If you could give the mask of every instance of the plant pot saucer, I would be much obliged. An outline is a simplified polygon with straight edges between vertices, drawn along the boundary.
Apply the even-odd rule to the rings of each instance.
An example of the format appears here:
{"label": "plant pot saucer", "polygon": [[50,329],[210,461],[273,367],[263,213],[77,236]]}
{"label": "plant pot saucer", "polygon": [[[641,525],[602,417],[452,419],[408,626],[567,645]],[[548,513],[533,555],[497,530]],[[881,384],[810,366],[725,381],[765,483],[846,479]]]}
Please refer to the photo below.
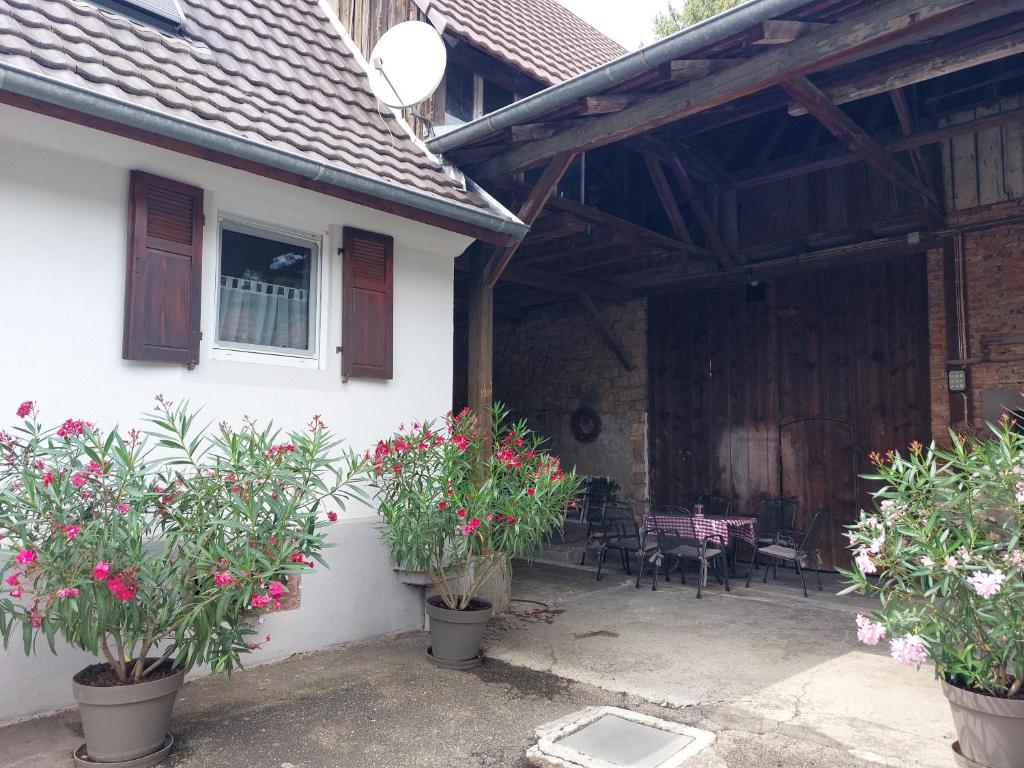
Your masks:
{"label": "plant pot saucer", "polygon": [[962,768],[987,768],[987,767],[968,758],[961,751],[959,741],[955,741],[952,746],[955,762]]}
{"label": "plant pot saucer", "polygon": [[425,652],[427,659],[436,666],[447,669],[462,670],[469,669],[478,666],[482,663],[482,654],[478,654],[474,658],[462,661],[451,661],[438,658],[432,654],[432,647],[428,647]]}
{"label": "plant pot saucer", "polygon": [[98,762],[88,759],[85,743],[81,745],[73,754],[75,768],[146,768],[157,765],[169,754],[173,747],[174,741],[172,734],[167,734],[162,748],[152,754],[125,761],[109,762]]}

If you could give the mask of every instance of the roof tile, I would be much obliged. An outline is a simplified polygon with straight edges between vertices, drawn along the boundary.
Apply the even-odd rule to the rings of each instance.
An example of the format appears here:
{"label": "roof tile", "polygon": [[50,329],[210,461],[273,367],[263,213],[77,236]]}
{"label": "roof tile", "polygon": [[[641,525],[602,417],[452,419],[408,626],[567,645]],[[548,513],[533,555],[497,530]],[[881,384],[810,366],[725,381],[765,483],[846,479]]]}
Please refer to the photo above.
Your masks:
{"label": "roof tile", "polygon": [[447,30],[530,76],[547,85],[555,85],[627,53],[624,48],[575,15],[555,0],[416,0],[422,9],[439,11],[448,22]]}
{"label": "roof tile", "polygon": [[379,107],[357,58],[335,32],[315,0],[181,0],[186,19],[180,34],[167,33],[80,0],[0,0],[0,58],[6,66],[55,78],[65,83],[267,144],[278,149],[305,154],[312,159],[463,204],[484,208],[488,203],[463,189],[408,136],[407,130],[389,109]]}

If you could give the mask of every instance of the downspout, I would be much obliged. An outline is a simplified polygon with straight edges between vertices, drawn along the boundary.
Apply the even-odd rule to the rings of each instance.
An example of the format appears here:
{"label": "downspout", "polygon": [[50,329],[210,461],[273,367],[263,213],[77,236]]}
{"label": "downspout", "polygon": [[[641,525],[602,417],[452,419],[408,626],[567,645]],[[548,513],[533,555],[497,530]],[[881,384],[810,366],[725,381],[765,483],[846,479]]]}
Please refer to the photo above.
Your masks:
{"label": "downspout", "polygon": [[39,74],[26,72],[0,61],[0,89],[187,143],[253,162],[308,179],[401,205],[518,239],[524,238],[530,228],[488,198],[489,210],[444,199],[407,186],[368,176],[352,170],[311,160],[297,153],[265,144],[153,109],[101,94]]}
{"label": "downspout", "polygon": [[597,93],[647,73],[670,61],[683,58],[709,45],[740,33],[761,22],[778,18],[808,4],[809,0],[750,0],[738,6],[632,53],[627,54],[564,82],[548,88],[469,123],[465,124],[427,141],[431,151],[441,154],[492,136],[509,127],[532,122],[544,115],[570,105],[580,98]]}

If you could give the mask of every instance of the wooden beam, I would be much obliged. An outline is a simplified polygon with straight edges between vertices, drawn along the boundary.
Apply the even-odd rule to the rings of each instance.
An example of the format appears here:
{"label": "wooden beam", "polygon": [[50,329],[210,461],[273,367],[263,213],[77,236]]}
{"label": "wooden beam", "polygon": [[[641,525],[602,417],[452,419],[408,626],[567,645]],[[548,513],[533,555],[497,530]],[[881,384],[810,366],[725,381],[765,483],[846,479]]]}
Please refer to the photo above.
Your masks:
{"label": "wooden beam", "polygon": [[632,298],[631,292],[618,286],[559,274],[516,265],[508,265],[503,276],[503,280],[511,283],[530,286],[554,292],[574,293],[585,292],[593,296],[619,301]]}
{"label": "wooden beam", "polygon": [[934,192],[901,164],[882,146],[855,123],[849,116],[831,102],[826,95],[805,77],[800,76],[782,84],[787,93],[801,104],[839,140],[855,153],[859,155],[876,171],[900,185],[920,195],[931,213],[941,219],[942,215]]}
{"label": "wooden beam", "polygon": [[[894,109],[897,115],[903,137],[910,137],[914,131],[914,118],[903,88],[897,88],[888,92]],[[928,166],[919,147],[913,147],[908,150],[917,177],[930,188],[934,189]]]}
{"label": "wooden beam", "polygon": [[827,28],[831,25],[826,23],[791,20],[769,20],[761,23],[760,27],[750,41],[753,45],[772,45],[789,44],[807,34]]}
{"label": "wooden beam", "polygon": [[556,127],[549,123],[536,123],[511,126],[509,138],[512,143],[520,143],[539,140],[548,138],[556,133]]}
{"label": "wooden beam", "polygon": [[548,139],[513,149],[476,167],[472,175],[479,180],[501,178],[535,165],[561,152],[586,150],[609,144],[720,106],[786,81],[795,76],[818,71],[864,58],[879,50],[899,45],[903,39],[936,28],[951,30],[977,23],[1008,12],[1009,0],[1004,3],[973,0],[891,0],[786,45],[774,47],[733,68],[690,83],[650,95],[618,113],[601,116],[572,125]]}
{"label": "wooden beam", "polygon": [[566,212],[560,212],[538,219],[531,229],[526,239],[526,246],[554,239],[559,239],[572,235],[586,232],[589,228],[588,224]]}
{"label": "wooden beam", "polygon": [[527,242],[517,255],[516,263],[528,266],[555,260],[561,260],[567,256],[592,252],[631,242],[628,236],[609,227],[594,225],[594,229],[583,235],[571,236],[534,246]]}
{"label": "wooden beam", "polygon": [[712,251],[723,268],[730,269],[735,266],[734,258],[722,240],[713,221],[707,211],[702,200],[698,194],[683,165],[677,156],[669,162],[669,167],[689,204],[692,211],[699,224]]}
{"label": "wooden beam", "polygon": [[[548,207],[554,210],[566,211],[584,220],[604,226],[608,226],[634,237],[648,240],[659,245],[668,251],[684,252],[708,258],[712,257],[710,250],[661,234],[634,222],[612,215],[593,207],[567,199],[553,197],[549,200]],[[505,180],[498,183],[500,187],[518,191],[530,189],[526,184],[512,180]]]}
{"label": "wooden beam", "polygon": [[661,162],[657,159],[649,155],[645,155],[644,160],[656,192],[669,221],[674,234],[678,239],[691,244],[693,241],[663,169]]}
{"label": "wooden beam", "polygon": [[663,64],[659,69],[659,79],[665,82],[681,83],[703,78],[715,72],[719,72],[741,64],[746,59],[676,59]]}
{"label": "wooden beam", "polygon": [[[558,155],[549,162],[540,179],[531,191],[518,213],[519,219],[528,225],[532,225],[541,213],[562,177],[575,158],[577,153],[569,151]],[[484,278],[486,285],[493,288],[496,284],[523,241],[518,241],[496,251],[485,268]]]}
{"label": "wooden beam", "polygon": [[489,449],[490,441],[489,420],[485,418],[493,401],[493,349],[494,289],[486,283],[485,272],[488,262],[487,249],[476,244],[470,250],[470,283],[468,309],[468,405],[480,418],[485,446]]}
{"label": "wooden beam", "polygon": [[591,296],[585,292],[580,292],[579,297],[586,311],[594,321],[605,342],[615,355],[627,372],[633,371],[634,367],[624,349],[612,333]]}
{"label": "wooden beam", "polygon": [[636,102],[637,96],[633,94],[609,94],[605,95],[586,96],[578,101],[576,107],[577,114],[585,116],[618,112]]}
{"label": "wooden beam", "polygon": [[[755,168],[746,173],[737,175],[732,188],[745,189],[850,164],[861,160],[859,155],[847,152],[809,161],[802,155],[783,158],[772,164],[771,169]],[[944,141],[954,137],[1024,120],[1024,107],[977,118],[963,123],[953,124],[936,129],[916,133],[912,136],[881,141],[883,148],[893,153]]]}
{"label": "wooden beam", "polygon": [[[1024,32],[1017,32],[995,40],[987,40],[952,52],[938,44],[928,46],[926,58],[916,57],[912,62],[900,61],[861,73],[859,77],[837,85],[821,87],[834,104],[843,104],[903,88],[931,79],[1016,55],[1024,52]],[[790,105],[789,112],[793,117],[806,114],[806,110],[800,103]]]}

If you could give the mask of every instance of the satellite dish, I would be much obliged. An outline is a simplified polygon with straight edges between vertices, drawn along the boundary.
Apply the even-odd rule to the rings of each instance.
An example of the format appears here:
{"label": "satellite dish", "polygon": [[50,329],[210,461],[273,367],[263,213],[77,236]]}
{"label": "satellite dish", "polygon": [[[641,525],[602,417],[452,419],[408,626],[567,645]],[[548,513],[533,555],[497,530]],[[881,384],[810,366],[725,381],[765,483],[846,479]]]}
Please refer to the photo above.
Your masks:
{"label": "satellite dish", "polygon": [[372,90],[378,99],[391,108],[407,108],[420,103],[434,93],[443,78],[447,55],[445,46],[440,36],[432,26],[424,22],[408,21],[397,25],[383,35],[371,54],[369,76]]}

